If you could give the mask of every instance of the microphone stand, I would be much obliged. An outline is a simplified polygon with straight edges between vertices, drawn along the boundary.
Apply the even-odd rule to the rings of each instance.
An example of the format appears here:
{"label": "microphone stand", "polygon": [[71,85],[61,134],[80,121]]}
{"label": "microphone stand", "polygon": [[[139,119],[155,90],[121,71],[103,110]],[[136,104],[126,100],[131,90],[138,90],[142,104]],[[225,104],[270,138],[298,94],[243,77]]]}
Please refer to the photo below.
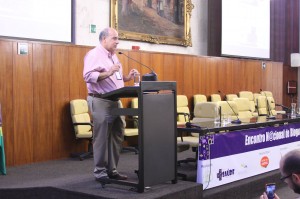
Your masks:
{"label": "microphone stand", "polygon": [[127,58],[132,60],[151,70],[151,72],[146,74],[142,76],[142,81],[157,81],[157,75],[154,71],[153,69],[146,65],[130,57],[122,52],[118,52],[118,54],[120,54],[126,56]]}
{"label": "microphone stand", "polygon": [[[238,116],[238,115],[234,110],[230,104],[227,100],[228,99],[225,100],[230,108],[237,118],[237,120],[234,120],[230,122],[233,124],[241,124],[242,123]],[[218,91],[221,96],[221,91],[218,90]]]}
{"label": "microphone stand", "polygon": [[234,120],[230,122],[233,124],[241,124],[242,123],[237,114],[234,110],[230,104],[227,100],[226,98],[226,101],[229,106],[237,118],[237,120]]}

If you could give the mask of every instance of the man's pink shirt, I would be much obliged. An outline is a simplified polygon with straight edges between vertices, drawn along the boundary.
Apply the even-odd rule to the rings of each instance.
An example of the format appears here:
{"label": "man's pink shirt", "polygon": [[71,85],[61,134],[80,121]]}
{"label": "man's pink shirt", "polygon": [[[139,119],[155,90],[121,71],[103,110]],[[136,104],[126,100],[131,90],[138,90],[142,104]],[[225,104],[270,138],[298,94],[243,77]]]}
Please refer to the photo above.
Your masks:
{"label": "man's pink shirt", "polygon": [[[123,69],[121,63],[119,62],[118,58],[115,53],[113,55],[109,52],[100,44],[93,49],[89,51],[86,55],[84,59],[84,64],[83,77],[85,81],[87,84],[88,93],[92,93],[96,94],[97,93],[106,93],[115,90],[119,88],[124,87],[123,74]],[[120,69],[119,71],[121,75],[122,79],[120,80],[117,79],[115,74],[114,74],[107,78],[99,81],[100,82],[97,82],[98,78],[100,72],[104,72],[109,70],[114,64],[118,64],[120,65]]]}

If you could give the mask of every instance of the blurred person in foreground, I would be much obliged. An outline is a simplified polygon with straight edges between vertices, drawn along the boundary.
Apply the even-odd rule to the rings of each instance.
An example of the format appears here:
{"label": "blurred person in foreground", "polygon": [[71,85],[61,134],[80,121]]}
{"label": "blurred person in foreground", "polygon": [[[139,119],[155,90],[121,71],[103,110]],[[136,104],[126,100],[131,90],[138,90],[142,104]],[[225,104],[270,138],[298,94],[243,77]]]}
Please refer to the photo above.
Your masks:
{"label": "blurred person in foreground", "polygon": [[[282,157],[280,161],[280,168],[279,168],[282,177],[280,179],[287,184],[289,188],[293,190],[295,193],[300,194],[300,149],[296,149],[289,152]],[[267,194],[264,192],[260,197],[260,199],[268,199]],[[274,199],[280,199],[280,198],[276,193]]]}

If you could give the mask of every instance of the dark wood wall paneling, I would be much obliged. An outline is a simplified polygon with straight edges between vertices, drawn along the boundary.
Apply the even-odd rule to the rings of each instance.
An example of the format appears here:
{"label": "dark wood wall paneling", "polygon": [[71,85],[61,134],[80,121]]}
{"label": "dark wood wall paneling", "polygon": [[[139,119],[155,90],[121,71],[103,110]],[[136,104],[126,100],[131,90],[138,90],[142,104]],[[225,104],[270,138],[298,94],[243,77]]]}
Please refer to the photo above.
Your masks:
{"label": "dark wood wall paneling", "polygon": [[222,0],[209,0],[208,3],[208,51],[208,55],[211,56],[221,56],[221,31],[222,9]]}
{"label": "dark wood wall paneling", "polygon": [[[70,114],[69,105],[70,100],[78,98],[86,98],[87,91],[82,76],[84,54],[93,47],[87,47],[70,45],[33,42],[28,41],[29,51],[28,55],[17,55],[17,49],[18,41],[0,40],[0,101],[2,105],[3,125],[6,158],[8,166],[25,164],[68,157],[71,152],[77,152],[86,149],[87,143],[80,140],[75,140]],[[256,60],[246,60],[230,58],[210,57],[203,57],[177,54],[137,51],[123,51],[125,54],[151,67],[157,73],[159,81],[177,81],[177,94],[184,94],[188,96],[191,110],[193,107],[193,95],[201,93],[208,96],[220,90],[224,95],[228,93],[236,93],[241,90],[249,90],[257,93],[261,89],[272,90],[277,101],[282,101],[282,83],[276,79],[284,78],[282,64],[277,62],[267,62],[266,70],[261,68],[261,62]],[[123,55],[118,55],[123,66],[126,75],[132,67],[138,69],[142,75],[151,71]],[[125,107],[130,106],[130,99],[123,99],[122,101]],[[132,81],[126,82],[125,86],[134,85]]]}
{"label": "dark wood wall paneling", "polygon": [[69,101],[78,98],[86,98],[86,86],[82,79],[83,61],[83,57],[90,48],[88,47],[73,47],[66,45],[57,45],[34,42],[28,42],[28,55],[17,55],[18,41],[0,40],[0,102],[2,106],[3,126],[3,131],[5,143],[6,162],[8,166],[18,165],[55,159],[69,156],[70,152],[85,150],[87,145],[85,141],[75,140],[74,134],[70,116]]}
{"label": "dark wood wall paneling", "polygon": [[3,133],[5,137],[4,139],[5,143],[5,149],[6,159],[7,165],[14,165],[14,143],[15,145],[14,138],[14,111],[13,109],[14,105],[13,96],[12,90],[13,92],[13,42],[9,41],[0,41],[0,94],[1,112],[2,110]]}
{"label": "dark wood wall paneling", "polygon": [[39,161],[48,160],[52,158],[52,150],[48,150],[53,148],[52,141],[53,124],[52,99],[52,51],[51,45],[43,44],[33,44],[33,54],[32,52],[33,62],[32,64],[33,68],[33,99],[34,103],[33,110],[33,119],[34,123],[33,128],[33,161]]}
{"label": "dark wood wall paneling", "polygon": [[293,80],[294,80],[298,81],[298,85],[299,85],[298,73],[298,68],[294,68],[290,67],[290,53],[299,52],[299,16],[299,1],[293,0],[294,1],[286,0],[285,0],[286,6],[285,5],[286,11],[286,12],[284,16],[286,16],[285,21],[285,28],[286,32],[285,37],[281,39],[286,41],[285,42],[284,46],[279,47],[285,49],[284,56],[284,72],[283,79],[284,87],[283,92],[285,93],[284,97],[284,101],[288,104],[289,104],[293,101],[292,96],[286,95],[287,91],[286,86],[288,81]]}
{"label": "dark wood wall paneling", "polygon": [[[13,88],[12,93],[14,117],[13,116],[14,132],[14,145],[13,143],[14,151],[14,163],[18,165],[18,164],[22,164],[29,163],[33,161],[33,140],[34,132],[33,109],[34,106],[33,101],[33,87],[32,48],[32,44],[28,44],[28,55],[19,55],[15,53],[12,54],[13,60]],[[17,44],[15,41],[13,44],[13,52],[17,52]]]}

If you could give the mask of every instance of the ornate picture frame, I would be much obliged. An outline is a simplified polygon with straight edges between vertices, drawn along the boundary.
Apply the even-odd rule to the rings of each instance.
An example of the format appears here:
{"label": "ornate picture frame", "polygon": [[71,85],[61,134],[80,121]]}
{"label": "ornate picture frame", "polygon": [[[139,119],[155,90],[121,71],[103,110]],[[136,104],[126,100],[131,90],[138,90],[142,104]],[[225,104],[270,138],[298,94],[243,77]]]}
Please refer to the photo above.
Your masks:
{"label": "ornate picture frame", "polygon": [[132,40],[160,44],[165,44],[185,46],[192,46],[190,21],[191,13],[194,6],[190,0],[111,0],[111,27],[117,29],[119,34],[119,38],[125,40]]}

